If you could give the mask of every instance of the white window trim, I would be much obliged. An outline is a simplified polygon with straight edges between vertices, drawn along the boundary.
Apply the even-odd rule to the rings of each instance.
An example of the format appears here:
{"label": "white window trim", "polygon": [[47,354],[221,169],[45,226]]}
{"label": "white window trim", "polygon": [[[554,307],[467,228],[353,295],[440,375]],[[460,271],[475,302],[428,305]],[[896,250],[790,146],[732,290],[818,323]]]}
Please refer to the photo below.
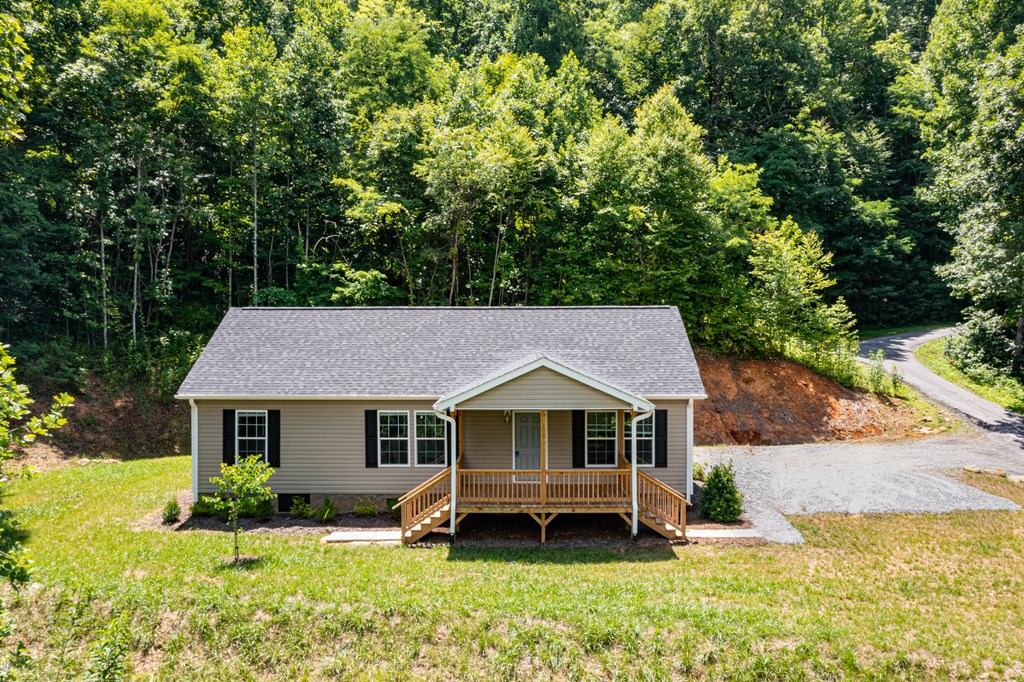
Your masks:
{"label": "white window trim", "polygon": [[[638,436],[638,442],[642,440],[650,440],[651,444],[651,448],[652,460],[650,464],[637,463],[637,468],[654,468],[657,456],[656,451],[656,413],[651,415],[650,419],[651,427],[651,434],[650,438]],[[631,423],[631,419],[627,414],[623,420],[623,443],[631,442],[631,438],[625,434],[626,423]]]}
{"label": "white window trim", "polygon": [[[377,446],[378,468],[407,468],[412,466],[413,456],[413,448],[412,441],[414,425],[411,423],[409,410],[385,410],[377,412]],[[382,462],[382,451],[381,444],[383,440],[394,441],[402,440],[399,438],[382,438],[381,434],[381,417],[384,415],[394,415],[403,413],[406,417],[407,429],[407,437],[406,435],[408,461],[404,464],[386,464]]]}
{"label": "white window trim", "polygon": [[[264,421],[263,452],[264,462],[269,463],[269,455],[268,451],[269,443],[269,423],[268,410],[235,410],[235,463],[237,466],[240,450],[240,441],[242,438],[239,434],[239,420],[242,415],[262,415]],[[258,438],[252,438],[246,437],[245,440],[258,440]]]}
{"label": "white window trim", "polygon": [[[584,422],[584,441],[585,445],[584,460],[585,468],[600,469],[613,469],[618,467],[619,455],[620,457],[618,432],[619,412],[615,410],[586,410]],[[587,431],[587,415],[592,413],[605,414],[611,414],[615,415],[616,427],[616,431],[613,438],[615,451],[615,461],[611,464],[591,464],[589,458],[589,444],[590,438]],[[594,440],[609,440],[606,438],[602,438]]]}
{"label": "white window trim", "polygon": [[419,445],[420,439],[416,430],[416,417],[420,415],[427,415],[436,417],[436,413],[432,411],[429,410],[425,411],[415,411],[413,415],[411,435],[415,444],[415,458],[414,463],[416,467],[441,469],[447,467],[447,463],[449,456],[448,449],[449,447],[447,433],[447,423],[441,420],[444,433],[440,438],[435,437],[425,438],[421,440],[430,441],[435,441],[439,440],[443,442],[444,450],[444,461],[440,464],[420,464],[418,460]]}

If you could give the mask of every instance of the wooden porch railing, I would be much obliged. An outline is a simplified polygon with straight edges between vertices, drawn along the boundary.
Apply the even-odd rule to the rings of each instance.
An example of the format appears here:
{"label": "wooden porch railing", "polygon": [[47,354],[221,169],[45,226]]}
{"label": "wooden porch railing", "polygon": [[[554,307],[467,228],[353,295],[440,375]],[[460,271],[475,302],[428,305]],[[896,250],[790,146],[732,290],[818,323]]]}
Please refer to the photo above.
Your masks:
{"label": "wooden porch railing", "polygon": [[678,528],[685,528],[687,501],[682,494],[642,471],[638,471],[638,505],[640,509],[652,514]]}
{"label": "wooden porch railing", "polygon": [[471,469],[458,471],[458,504],[470,506],[502,506],[541,505],[541,483],[539,471],[512,470],[492,470]]}
{"label": "wooden porch railing", "polygon": [[609,470],[555,470],[547,472],[546,485],[546,500],[549,505],[582,507],[619,506],[631,504],[629,469],[611,469]]}
{"label": "wooden porch railing", "polygon": [[423,483],[401,497],[394,508],[401,508],[403,531],[407,530],[427,518],[450,502],[450,486],[451,473],[449,469],[445,468]]}
{"label": "wooden porch railing", "polygon": [[598,470],[489,470],[469,469],[458,471],[458,505],[474,506],[608,507],[630,505],[629,471],[620,469]]}
{"label": "wooden porch railing", "polygon": [[[469,469],[458,471],[458,506],[482,510],[502,508],[514,508],[541,513],[545,510],[562,511],[609,508],[620,512],[631,505],[630,469],[530,470],[491,470]],[[440,519],[436,512],[448,513],[445,507],[451,503],[451,471],[446,468],[401,497],[396,506],[401,508],[403,531],[408,531],[432,516]],[[642,471],[638,471],[637,497],[639,510],[679,529],[685,529],[687,502],[682,494]]]}

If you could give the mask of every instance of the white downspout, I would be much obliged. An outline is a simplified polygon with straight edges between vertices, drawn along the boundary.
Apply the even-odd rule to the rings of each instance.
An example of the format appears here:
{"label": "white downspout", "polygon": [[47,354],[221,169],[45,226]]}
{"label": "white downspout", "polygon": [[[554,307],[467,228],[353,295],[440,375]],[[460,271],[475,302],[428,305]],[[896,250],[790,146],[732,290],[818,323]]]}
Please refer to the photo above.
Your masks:
{"label": "white downspout", "polygon": [[192,486],[193,503],[198,503],[199,499],[199,470],[198,407],[193,399],[189,399],[190,411],[190,420],[191,440],[190,444],[192,476]]}
{"label": "white downspout", "polygon": [[446,422],[451,425],[451,429],[450,440],[448,450],[451,463],[450,480],[450,540],[454,543],[456,532],[456,523],[457,461],[457,421],[449,415],[435,409],[434,414]]}
{"label": "white downspout", "polygon": [[637,426],[639,422],[653,416],[655,410],[651,409],[634,417],[631,422],[631,469],[632,513],[632,539],[636,540],[638,533],[638,525],[639,521],[638,512],[638,484],[637,453]]}

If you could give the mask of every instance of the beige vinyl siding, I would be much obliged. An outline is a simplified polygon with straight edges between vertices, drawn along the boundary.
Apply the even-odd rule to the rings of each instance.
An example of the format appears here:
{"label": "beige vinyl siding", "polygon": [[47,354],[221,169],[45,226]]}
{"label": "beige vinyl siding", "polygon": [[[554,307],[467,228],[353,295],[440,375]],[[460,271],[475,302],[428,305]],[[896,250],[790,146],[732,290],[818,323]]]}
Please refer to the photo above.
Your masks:
{"label": "beige vinyl siding", "polygon": [[[218,474],[222,456],[222,410],[279,409],[281,413],[281,466],[271,480],[272,489],[280,493],[370,494],[396,496],[403,494],[439,471],[439,467],[416,467],[414,445],[410,444],[410,456],[413,466],[366,468],[365,463],[364,411],[368,409],[409,411],[411,425],[414,410],[432,411],[430,401],[197,401],[199,432],[199,490],[204,495],[214,491],[209,479]],[[467,411],[462,414],[464,468],[511,469],[513,460],[512,422],[505,423],[503,410]],[[657,408],[668,410],[668,467],[642,469],[681,492],[685,492],[686,400],[660,401]],[[572,469],[572,410],[548,410],[548,469]]]}
{"label": "beige vinyl siding", "polygon": [[484,393],[458,404],[456,409],[519,409],[523,410],[558,409],[620,409],[628,406],[625,402],[545,367],[540,367],[528,373],[495,387]]}
{"label": "beige vinyl siding", "polygon": [[410,442],[410,460],[414,466],[369,468],[365,466],[365,432],[364,410],[409,411],[411,432],[414,410],[432,411],[432,401],[269,401],[197,401],[199,413],[199,473],[200,493],[211,493],[214,489],[209,477],[218,475],[222,456],[222,413],[224,409],[279,409],[281,413],[281,465],[270,481],[273,491],[281,493],[377,494],[396,496],[403,494],[439,471],[439,467],[415,467],[414,445]]}
{"label": "beige vinyl siding", "polygon": [[[463,469],[509,469],[513,467],[513,421],[505,422],[504,411],[467,411],[462,414],[463,434]],[[572,411],[548,411],[548,469],[572,469]]]}
{"label": "beige vinyl siding", "polygon": [[513,423],[505,423],[503,411],[465,411],[461,416],[462,426],[463,454],[462,467],[468,469],[511,469],[513,461]]}

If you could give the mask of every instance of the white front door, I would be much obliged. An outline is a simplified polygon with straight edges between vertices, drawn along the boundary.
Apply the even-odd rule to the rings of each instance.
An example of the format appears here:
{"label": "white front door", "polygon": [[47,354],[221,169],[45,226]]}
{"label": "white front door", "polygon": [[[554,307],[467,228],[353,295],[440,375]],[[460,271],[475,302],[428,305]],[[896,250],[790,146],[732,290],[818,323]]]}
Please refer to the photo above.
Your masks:
{"label": "white front door", "polygon": [[540,470],[540,412],[515,412],[514,417],[514,470]]}

